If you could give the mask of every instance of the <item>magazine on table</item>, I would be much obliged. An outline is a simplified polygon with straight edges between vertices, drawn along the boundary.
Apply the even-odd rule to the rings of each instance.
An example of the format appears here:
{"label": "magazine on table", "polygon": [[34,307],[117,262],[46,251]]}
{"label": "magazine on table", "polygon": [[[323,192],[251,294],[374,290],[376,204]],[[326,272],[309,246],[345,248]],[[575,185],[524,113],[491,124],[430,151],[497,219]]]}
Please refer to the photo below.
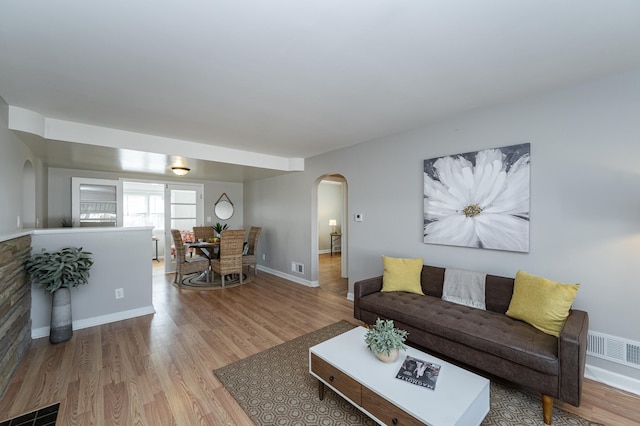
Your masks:
{"label": "magazine on table", "polygon": [[434,390],[436,385],[441,366],[433,363],[415,358],[407,355],[399,371],[396,376],[396,378],[400,379],[419,386]]}

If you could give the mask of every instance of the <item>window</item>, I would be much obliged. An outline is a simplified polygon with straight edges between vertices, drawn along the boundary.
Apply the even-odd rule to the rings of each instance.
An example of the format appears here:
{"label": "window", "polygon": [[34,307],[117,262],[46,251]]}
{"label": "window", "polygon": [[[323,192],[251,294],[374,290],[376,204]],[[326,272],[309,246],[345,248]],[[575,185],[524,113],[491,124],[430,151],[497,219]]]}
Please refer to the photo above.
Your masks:
{"label": "window", "polygon": [[112,180],[72,177],[72,219],[82,227],[113,226],[122,226],[122,211],[121,207],[122,201],[121,195],[122,189],[121,183],[117,180]]}
{"label": "window", "polygon": [[124,182],[123,187],[124,227],[153,226],[155,230],[164,230],[164,188],[162,184],[153,184],[133,182]]}

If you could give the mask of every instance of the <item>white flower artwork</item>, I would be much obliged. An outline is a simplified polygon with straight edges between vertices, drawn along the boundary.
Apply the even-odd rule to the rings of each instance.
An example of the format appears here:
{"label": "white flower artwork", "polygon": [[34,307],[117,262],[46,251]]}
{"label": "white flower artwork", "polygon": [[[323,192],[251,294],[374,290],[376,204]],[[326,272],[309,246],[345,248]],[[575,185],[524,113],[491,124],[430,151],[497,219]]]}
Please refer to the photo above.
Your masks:
{"label": "white flower artwork", "polygon": [[512,251],[529,252],[529,227],[530,143],[516,145],[424,160],[424,243],[439,244]]}

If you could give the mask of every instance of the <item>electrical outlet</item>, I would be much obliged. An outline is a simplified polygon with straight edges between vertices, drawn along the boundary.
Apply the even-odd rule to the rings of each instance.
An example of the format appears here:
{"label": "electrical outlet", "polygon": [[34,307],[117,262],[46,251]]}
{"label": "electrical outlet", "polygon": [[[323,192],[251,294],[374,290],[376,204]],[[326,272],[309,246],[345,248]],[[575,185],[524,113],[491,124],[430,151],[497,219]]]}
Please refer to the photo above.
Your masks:
{"label": "electrical outlet", "polygon": [[262,254],[262,260],[265,261],[266,259],[266,254]]}
{"label": "electrical outlet", "polygon": [[292,271],[300,274],[304,274],[304,264],[296,262],[292,262],[291,267]]}
{"label": "electrical outlet", "polygon": [[123,288],[119,288],[115,289],[115,297],[116,299],[120,299],[124,298],[124,292]]}

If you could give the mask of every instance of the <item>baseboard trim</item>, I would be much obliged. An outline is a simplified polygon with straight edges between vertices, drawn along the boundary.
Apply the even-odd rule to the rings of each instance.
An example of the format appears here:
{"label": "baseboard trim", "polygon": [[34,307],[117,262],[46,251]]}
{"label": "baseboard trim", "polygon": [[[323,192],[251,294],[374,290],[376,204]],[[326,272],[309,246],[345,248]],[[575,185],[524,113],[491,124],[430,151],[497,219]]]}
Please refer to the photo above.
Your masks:
{"label": "baseboard trim", "polygon": [[[76,321],[72,321],[73,330],[77,330],[124,320],[146,315],[153,314],[156,312],[152,304],[145,307],[94,317],[89,318]],[[32,339],[35,339],[49,336],[50,327],[49,326],[32,329],[31,334]]]}
{"label": "baseboard trim", "polygon": [[640,395],[640,380],[635,379],[598,367],[586,364],[585,369],[585,378],[600,382],[618,389],[639,395]]}
{"label": "baseboard trim", "polygon": [[[318,254],[330,254],[331,252],[331,250],[329,249],[320,249],[322,250],[318,250]],[[336,249],[335,247],[333,250],[333,252],[334,254],[341,253],[341,248]]]}
{"label": "baseboard trim", "polygon": [[304,285],[308,287],[319,287],[319,281],[312,281],[284,273],[261,265],[257,265],[257,269],[265,272],[296,283]]}

